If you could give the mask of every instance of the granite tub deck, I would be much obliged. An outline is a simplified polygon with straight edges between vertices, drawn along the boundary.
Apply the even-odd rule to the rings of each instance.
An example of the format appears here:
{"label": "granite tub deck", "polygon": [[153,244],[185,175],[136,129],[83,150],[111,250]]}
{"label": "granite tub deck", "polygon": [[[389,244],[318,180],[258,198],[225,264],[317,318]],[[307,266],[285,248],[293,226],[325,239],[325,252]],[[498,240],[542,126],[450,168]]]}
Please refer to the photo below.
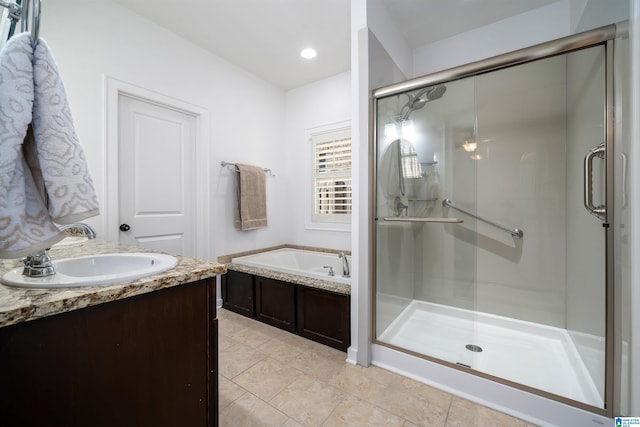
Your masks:
{"label": "granite tub deck", "polygon": [[[218,262],[224,264],[227,270],[231,270],[260,276],[268,278],[287,282],[347,295],[351,295],[351,286],[347,284],[318,279],[266,269],[237,264],[232,262],[233,258],[286,248],[297,249],[336,254],[336,255],[342,251],[328,249],[293,245],[280,245],[278,246],[270,247],[257,250],[227,255],[222,256],[218,258]],[[350,255],[350,251],[345,253]]]}
{"label": "granite tub deck", "polygon": [[[180,285],[216,276],[227,272],[224,265],[181,256],[177,256],[178,265],[172,269],[160,274],[125,283],[99,286],[52,289],[28,289],[6,286],[0,283],[0,327],[2,327],[126,298]],[[117,243],[94,239],[80,243],[52,248],[50,252],[52,260],[98,254],[111,253],[155,252],[141,248],[121,245]],[[0,276],[8,271],[23,266],[18,259],[2,259],[0,263]]]}

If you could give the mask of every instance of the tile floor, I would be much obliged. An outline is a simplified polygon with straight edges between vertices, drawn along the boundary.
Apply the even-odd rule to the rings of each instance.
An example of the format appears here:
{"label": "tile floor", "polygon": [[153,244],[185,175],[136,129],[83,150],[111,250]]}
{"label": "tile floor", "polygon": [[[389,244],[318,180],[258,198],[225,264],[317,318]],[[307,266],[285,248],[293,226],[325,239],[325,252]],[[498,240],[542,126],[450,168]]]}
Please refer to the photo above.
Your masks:
{"label": "tile floor", "polygon": [[366,368],[346,363],[344,353],[220,308],[218,312],[219,326],[219,387],[220,423],[221,427],[260,426],[363,426],[494,427],[533,427],[533,425],[449,394],[374,366]]}

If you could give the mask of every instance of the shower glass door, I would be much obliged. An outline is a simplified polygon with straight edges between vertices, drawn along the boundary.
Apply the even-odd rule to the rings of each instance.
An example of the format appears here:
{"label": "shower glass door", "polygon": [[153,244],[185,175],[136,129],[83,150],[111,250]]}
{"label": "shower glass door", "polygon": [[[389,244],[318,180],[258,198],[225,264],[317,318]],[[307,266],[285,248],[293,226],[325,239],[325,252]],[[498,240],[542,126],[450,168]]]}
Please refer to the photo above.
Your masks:
{"label": "shower glass door", "polygon": [[[476,221],[473,217],[464,218],[441,203],[447,198],[463,201],[466,208],[475,209],[477,164],[475,150],[476,118],[475,79],[469,78],[415,90],[379,100],[377,107],[377,162],[376,281],[377,285],[376,312],[378,340],[417,354],[467,367],[473,366],[474,353],[464,347],[475,342],[476,278]],[[408,173],[404,163],[407,151],[418,158],[419,173]],[[448,314],[452,308],[459,315],[455,322]],[[443,95],[437,98],[427,96],[433,92]]]}
{"label": "shower glass door", "polygon": [[602,213],[606,197],[606,49],[605,44],[450,81],[442,80],[408,91],[376,99],[376,155],[375,298],[376,342],[547,396],[551,395],[575,405],[602,410],[605,406],[606,282],[606,227]]}

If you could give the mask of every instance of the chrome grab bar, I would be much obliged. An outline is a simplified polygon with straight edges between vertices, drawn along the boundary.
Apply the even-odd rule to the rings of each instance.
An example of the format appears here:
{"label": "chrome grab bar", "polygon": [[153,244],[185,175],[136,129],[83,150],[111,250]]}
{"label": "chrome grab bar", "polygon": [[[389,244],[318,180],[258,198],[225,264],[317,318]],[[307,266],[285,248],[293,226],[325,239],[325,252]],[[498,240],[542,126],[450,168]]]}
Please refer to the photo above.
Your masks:
{"label": "chrome grab bar", "polygon": [[392,222],[410,222],[433,223],[463,223],[464,221],[458,218],[435,218],[413,217],[384,217],[382,220]]}
{"label": "chrome grab bar", "polygon": [[519,239],[523,237],[523,230],[518,228],[511,228],[503,226],[485,218],[481,217],[469,212],[454,205],[450,199],[443,199],[442,206],[451,208],[468,215],[511,234],[514,238]]}
{"label": "chrome grab bar", "polygon": [[593,206],[593,186],[592,182],[593,168],[593,160],[597,157],[601,159],[605,159],[605,144],[603,143],[593,148],[587,153],[584,159],[584,205],[587,211],[601,220],[606,221],[606,209],[605,205]]}

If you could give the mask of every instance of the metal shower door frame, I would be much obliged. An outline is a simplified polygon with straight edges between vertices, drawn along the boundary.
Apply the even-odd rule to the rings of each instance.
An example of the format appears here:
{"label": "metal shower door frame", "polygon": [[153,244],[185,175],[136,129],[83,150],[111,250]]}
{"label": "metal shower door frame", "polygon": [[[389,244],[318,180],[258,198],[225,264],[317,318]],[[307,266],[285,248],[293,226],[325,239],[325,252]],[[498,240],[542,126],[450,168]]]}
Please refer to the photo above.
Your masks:
{"label": "metal shower door frame", "polygon": [[[371,288],[372,292],[371,319],[372,343],[389,347],[440,363],[444,365],[480,376],[596,413],[610,417],[614,417],[614,410],[619,404],[619,388],[614,379],[615,366],[614,351],[616,347],[614,331],[614,242],[613,224],[614,214],[614,39],[628,33],[628,26],[626,22],[606,26],[475,62],[456,67],[373,90],[371,98],[371,109],[369,155],[369,180],[371,187],[369,229],[372,246],[369,252],[369,274],[372,279]],[[377,132],[377,100],[405,92],[515,66],[592,47],[603,45],[606,53],[605,66],[605,131],[603,136],[605,151],[606,199],[605,204],[606,208],[601,217],[606,232],[605,243],[605,255],[606,335],[604,408],[599,408],[540,390],[491,376],[427,356],[391,346],[377,340],[376,335],[376,276],[375,259],[377,251],[376,225],[377,187],[377,154],[376,150]]]}

